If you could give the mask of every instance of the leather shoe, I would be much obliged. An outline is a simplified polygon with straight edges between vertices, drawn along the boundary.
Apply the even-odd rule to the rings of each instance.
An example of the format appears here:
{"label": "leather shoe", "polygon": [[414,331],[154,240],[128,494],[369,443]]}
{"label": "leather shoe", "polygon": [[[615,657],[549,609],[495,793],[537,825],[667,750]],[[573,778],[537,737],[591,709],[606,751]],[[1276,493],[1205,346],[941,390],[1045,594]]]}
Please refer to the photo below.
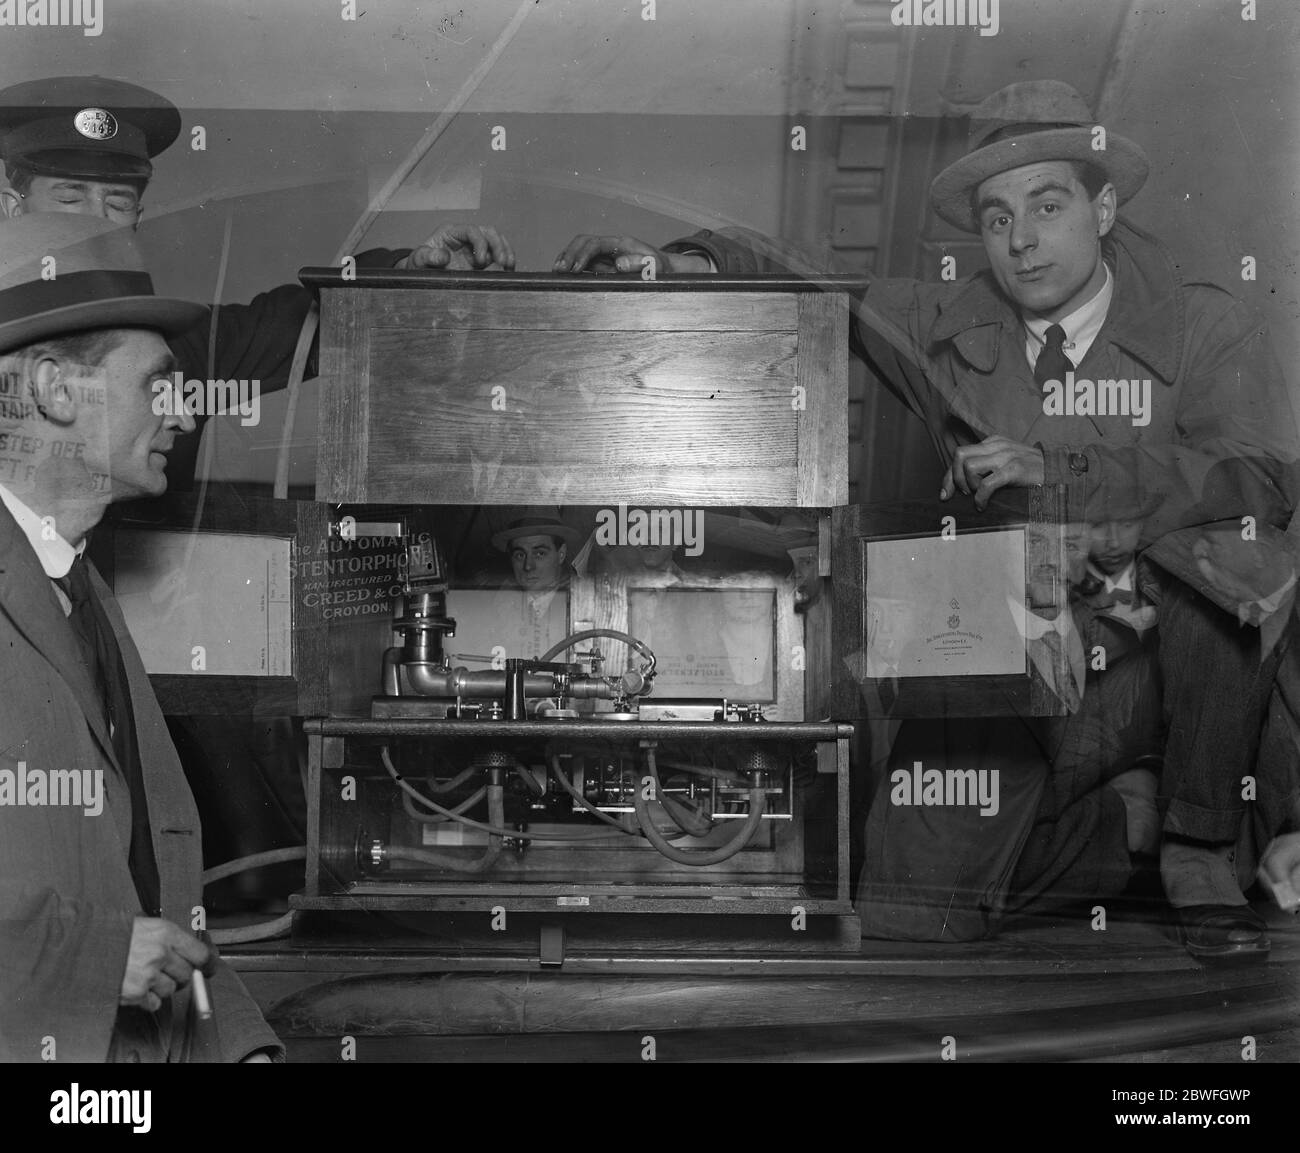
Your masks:
{"label": "leather shoe", "polygon": [[1271,947],[1264,920],[1248,906],[1204,904],[1172,909],[1180,930],[1180,936],[1190,955],[1199,960],[1262,960],[1267,957]]}

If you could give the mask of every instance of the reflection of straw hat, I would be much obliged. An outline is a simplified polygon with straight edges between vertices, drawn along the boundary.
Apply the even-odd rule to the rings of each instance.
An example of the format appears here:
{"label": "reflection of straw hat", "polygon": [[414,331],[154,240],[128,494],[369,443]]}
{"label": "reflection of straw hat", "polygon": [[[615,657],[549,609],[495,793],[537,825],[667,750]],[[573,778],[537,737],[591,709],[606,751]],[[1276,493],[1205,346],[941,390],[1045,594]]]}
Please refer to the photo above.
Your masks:
{"label": "reflection of straw hat", "polygon": [[546,535],[560,538],[568,547],[571,554],[582,542],[585,534],[561,520],[558,508],[552,506],[541,506],[532,508],[516,508],[503,510],[502,518],[505,523],[490,537],[493,547],[504,552],[509,552],[513,540],[523,536]]}
{"label": "reflection of straw hat", "polygon": [[967,154],[938,174],[930,188],[931,205],[942,219],[969,233],[980,231],[971,209],[970,192],[988,178],[1025,165],[1048,161],[1088,161],[1103,170],[1116,191],[1117,202],[1122,205],[1140,190],[1148,174],[1149,162],[1142,148],[1119,134],[1107,133],[1104,148],[1094,148],[1094,121],[1088,104],[1073,87],[1058,81],[1042,80],[1014,83],[985,98],[972,112]]}

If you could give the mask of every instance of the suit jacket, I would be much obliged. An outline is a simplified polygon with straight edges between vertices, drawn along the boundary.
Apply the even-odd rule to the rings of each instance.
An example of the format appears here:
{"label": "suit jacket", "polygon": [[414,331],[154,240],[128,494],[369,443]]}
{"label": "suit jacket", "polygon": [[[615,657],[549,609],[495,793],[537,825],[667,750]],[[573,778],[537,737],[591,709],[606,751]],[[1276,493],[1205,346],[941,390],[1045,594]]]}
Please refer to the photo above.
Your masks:
{"label": "suit jacket", "polygon": [[[134,916],[143,915],[127,863],[132,805],[89,674],[80,662],[75,635],[36,554],[6,508],[0,504],[0,772],[70,770],[102,770],[104,805],[99,816],[69,805],[0,805],[0,1061],[40,1061],[52,1055],[57,1061],[172,1061],[184,1059],[189,990],[178,993],[157,1013],[118,1007]],[[92,567],[91,577],[116,635],[128,678],[161,890],[162,915],[188,931],[201,900],[201,836],[197,812],[140,657],[112,595]],[[284,1051],[236,975],[222,963],[210,984],[225,1060],[235,1061],[261,1047]]]}

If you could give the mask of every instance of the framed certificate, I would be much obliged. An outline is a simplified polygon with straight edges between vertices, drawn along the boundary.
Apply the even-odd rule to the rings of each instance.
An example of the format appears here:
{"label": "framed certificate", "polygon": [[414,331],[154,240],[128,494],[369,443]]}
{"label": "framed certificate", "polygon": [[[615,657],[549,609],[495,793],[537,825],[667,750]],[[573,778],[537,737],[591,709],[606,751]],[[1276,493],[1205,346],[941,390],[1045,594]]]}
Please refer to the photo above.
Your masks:
{"label": "framed certificate", "polygon": [[1060,715],[1070,711],[1083,687],[1082,642],[1067,599],[1071,570],[1080,542],[1056,514],[1060,493],[1047,487],[1009,493],[979,513],[969,499],[838,508],[832,514],[832,591],[835,617],[832,682],[837,716],[936,716]]}

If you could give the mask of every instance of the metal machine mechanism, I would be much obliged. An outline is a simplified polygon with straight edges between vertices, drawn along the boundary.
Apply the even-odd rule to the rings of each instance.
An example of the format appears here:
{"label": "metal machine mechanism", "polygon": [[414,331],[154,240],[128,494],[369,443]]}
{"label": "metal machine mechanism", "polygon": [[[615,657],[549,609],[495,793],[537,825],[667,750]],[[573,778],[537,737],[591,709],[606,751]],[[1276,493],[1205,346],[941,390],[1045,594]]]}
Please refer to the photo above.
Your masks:
{"label": "metal machine mechanism", "polygon": [[[463,908],[470,897],[519,909],[789,914],[795,902],[808,913],[848,914],[846,863],[836,832],[847,814],[847,725],[766,719],[764,701],[658,699],[654,691],[660,663],[650,645],[620,627],[577,627],[536,657],[497,653],[488,669],[454,663],[449,651],[458,623],[450,614],[447,567],[435,540],[406,544],[405,572],[391,622],[396,643],[381,654],[381,693],[373,698],[369,717],[309,721],[313,791],[320,799],[319,818],[309,837],[308,888],[295,902],[300,908],[382,908],[415,911]],[[827,822],[824,850],[809,846],[805,819],[814,794]],[[770,583],[773,604],[780,588],[783,614],[795,619],[793,579]],[[615,668],[614,652],[626,653],[626,668]]]}
{"label": "metal machine mechanism", "polygon": [[[357,585],[320,590],[356,617],[328,617],[329,716],[308,720],[310,791],[307,883],[298,910],[651,914],[761,915],[725,929],[810,942],[823,927],[858,941],[848,890],[848,746],[852,725],[829,721],[829,597],[816,602],[815,583],[830,574],[830,509],[847,503],[849,279],[793,277],[588,278],[548,274],[373,270],[353,278],[329,267],[301,273],[320,294],[322,391],[316,498],[372,516],[427,520],[437,545],[409,551],[391,636],[380,636],[371,575],[393,571],[357,565]],[[543,584],[504,577],[504,530],[540,504],[570,517],[556,541],[549,565],[565,546],[563,574]],[[788,550],[815,543],[816,561],[796,583]]]}
{"label": "metal machine mechanism", "polygon": [[[464,667],[451,668],[444,656],[443,638],[455,635],[456,621],[447,617],[445,566],[436,542],[430,539],[409,543],[401,609],[394,622],[394,630],[402,635],[403,643],[384,652],[382,680],[385,699],[376,702],[374,716],[418,716],[522,720],[526,717],[577,718],[580,714],[569,703],[601,699],[615,703],[610,718],[634,720],[637,697],[649,691],[654,676],[655,656],[645,645],[625,633],[610,629],[587,629],[566,638],[537,660],[508,659],[503,670],[472,671]],[[584,672],[579,664],[552,663],[550,659],[586,640],[607,636],[630,645],[643,658],[642,667],[613,677]],[[392,698],[403,698],[408,706],[412,697],[419,699],[414,712],[389,706]],[[588,654],[597,670],[603,662],[598,649]]]}

